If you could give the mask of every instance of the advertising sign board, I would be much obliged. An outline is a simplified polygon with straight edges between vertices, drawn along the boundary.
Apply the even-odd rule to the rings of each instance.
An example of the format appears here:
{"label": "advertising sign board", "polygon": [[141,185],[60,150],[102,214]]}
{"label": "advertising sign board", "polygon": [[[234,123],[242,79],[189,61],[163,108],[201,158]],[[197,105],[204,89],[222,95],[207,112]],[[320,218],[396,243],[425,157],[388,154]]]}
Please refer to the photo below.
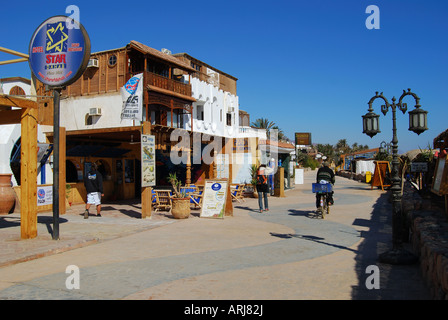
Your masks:
{"label": "advertising sign board", "polygon": [[297,133],[296,131],[295,136],[295,141],[296,145],[299,145],[308,146],[312,144],[311,141],[311,133]]}
{"label": "advertising sign board", "polygon": [[205,183],[203,198],[202,209],[199,217],[218,218],[224,218],[226,202],[227,192],[227,183],[228,183],[226,179],[219,179],[215,180],[206,180]]}
{"label": "advertising sign board", "polygon": [[54,16],[44,21],[35,31],[31,39],[29,47],[29,62],[30,68],[35,77],[44,84],[53,87],[62,87],[73,83],[82,75],[86,68],[90,57],[90,51],[91,47],[89,37],[83,26],[78,22],[66,16]]}
{"label": "advertising sign board", "polygon": [[145,135],[141,134],[141,156],[142,162],[141,160],[142,180],[142,187],[148,187],[156,185],[156,174],[155,139],[155,135]]}

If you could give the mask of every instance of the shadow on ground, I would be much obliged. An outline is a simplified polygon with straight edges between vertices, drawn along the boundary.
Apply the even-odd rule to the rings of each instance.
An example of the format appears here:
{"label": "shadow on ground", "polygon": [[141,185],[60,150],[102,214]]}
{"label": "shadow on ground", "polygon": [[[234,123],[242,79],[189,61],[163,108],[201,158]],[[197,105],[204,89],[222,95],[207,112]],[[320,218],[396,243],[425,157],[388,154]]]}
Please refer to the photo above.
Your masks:
{"label": "shadow on ground", "polygon": [[[419,263],[412,265],[392,265],[380,263],[378,259],[379,254],[391,249],[392,243],[391,219],[392,211],[392,206],[389,200],[389,193],[383,193],[378,199],[374,205],[370,220],[364,219],[355,219],[352,225],[367,227],[368,231],[361,232],[362,241],[358,248],[356,258],[356,272],[358,276],[358,285],[352,288],[352,300],[424,300],[431,299],[428,288],[425,286],[423,278],[421,274]],[[379,271],[379,289],[371,288],[375,281],[372,271],[367,271],[367,267],[372,265],[377,266]],[[405,248],[410,248],[410,245],[405,243]]]}

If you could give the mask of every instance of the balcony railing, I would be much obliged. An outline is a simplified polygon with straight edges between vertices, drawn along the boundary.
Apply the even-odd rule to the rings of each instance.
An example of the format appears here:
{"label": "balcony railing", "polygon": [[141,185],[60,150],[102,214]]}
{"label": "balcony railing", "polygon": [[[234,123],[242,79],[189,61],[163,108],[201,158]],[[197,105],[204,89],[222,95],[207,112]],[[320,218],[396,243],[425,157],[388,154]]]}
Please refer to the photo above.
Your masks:
{"label": "balcony railing", "polygon": [[259,129],[246,126],[240,126],[239,128],[238,137],[256,137],[264,139],[266,139],[267,135],[266,134],[266,129]]}
{"label": "balcony railing", "polygon": [[191,85],[180,82],[151,72],[144,72],[145,86],[149,85],[176,93],[191,97],[192,92],[191,89]]}

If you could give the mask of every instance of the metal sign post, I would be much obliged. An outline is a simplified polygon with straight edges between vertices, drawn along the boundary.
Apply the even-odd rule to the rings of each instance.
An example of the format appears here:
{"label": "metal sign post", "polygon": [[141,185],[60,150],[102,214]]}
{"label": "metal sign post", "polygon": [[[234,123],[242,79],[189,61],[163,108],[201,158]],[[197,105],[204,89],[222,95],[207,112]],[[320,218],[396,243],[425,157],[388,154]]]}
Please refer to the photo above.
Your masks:
{"label": "metal sign post", "polygon": [[53,207],[53,233],[52,237],[54,241],[59,239],[59,174],[60,140],[60,98],[61,88],[54,88],[53,92],[54,96],[54,104],[53,117],[54,123],[53,130],[54,134],[53,165]]}
{"label": "metal sign post", "polygon": [[86,31],[80,23],[66,16],[55,16],[44,21],[35,31],[30,42],[29,49],[29,66],[35,78],[53,90],[54,107],[53,118],[54,122],[53,131],[54,136],[53,161],[53,240],[59,240],[59,191],[60,183],[59,179],[60,143],[60,98],[61,92],[64,87],[73,83],[82,75],[87,67],[90,56],[90,40]]}

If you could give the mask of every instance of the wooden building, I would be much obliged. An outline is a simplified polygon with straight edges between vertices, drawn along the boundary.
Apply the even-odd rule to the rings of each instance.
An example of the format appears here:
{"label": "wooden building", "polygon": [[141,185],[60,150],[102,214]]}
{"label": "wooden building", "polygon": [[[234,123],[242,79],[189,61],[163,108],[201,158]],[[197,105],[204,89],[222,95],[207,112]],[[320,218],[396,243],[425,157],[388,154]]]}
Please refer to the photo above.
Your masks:
{"label": "wooden building", "polygon": [[[82,178],[87,167],[93,162],[98,163],[105,179],[104,183],[106,199],[128,199],[140,196],[140,133],[155,135],[159,169],[167,169],[163,159],[168,159],[171,147],[178,142],[170,142],[170,133],[177,128],[184,128],[184,114],[192,114],[192,103],[196,101],[192,96],[190,78],[197,70],[187,63],[171,55],[154,49],[133,40],[127,46],[121,48],[92,53],[88,67],[82,77],[62,91],[61,110],[61,127],[65,128],[66,153],[67,159],[60,164],[66,164],[67,181],[71,186],[69,194],[69,202],[78,203],[85,201],[85,193]],[[135,121],[131,120],[121,121],[120,117],[122,105],[121,88],[132,76],[143,72],[144,86],[143,121]],[[53,125],[53,109],[51,95],[40,82],[36,86],[38,95],[48,95],[49,99],[41,98],[39,102],[41,124]],[[52,143],[52,128],[48,127],[47,136]],[[191,183],[191,171],[183,180]],[[212,167],[208,166],[205,178],[209,178]],[[191,137],[193,132],[185,130]],[[168,182],[158,181],[163,184]]]}

